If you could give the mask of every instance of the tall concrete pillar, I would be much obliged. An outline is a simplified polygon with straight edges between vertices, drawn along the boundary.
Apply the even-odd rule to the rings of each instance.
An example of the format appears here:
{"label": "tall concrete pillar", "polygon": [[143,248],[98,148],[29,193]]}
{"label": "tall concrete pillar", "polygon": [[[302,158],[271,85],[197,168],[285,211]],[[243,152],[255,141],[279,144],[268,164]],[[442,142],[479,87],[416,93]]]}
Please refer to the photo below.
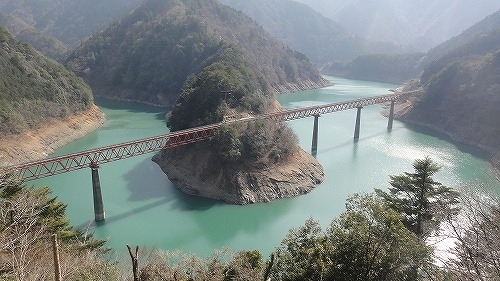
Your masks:
{"label": "tall concrete pillar", "polygon": [[95,217],[95,221],[101,221],[105,219],[105,215],[102,197],[100,184],[99,173],[98,171],[99,167],[97,164],[93,163],[90,166],[92,173],[92,177],[93,197],[94,209]]}
{"label": "tall concrete pillar", "polygon": [[389,114],[388,119],[388,125],[387,127],[388,131],[391,131],[393,126],[394,114],[394,112],[395,100],[392,100]]}
{"label": "tall concrete pillar", "polygon": [[312,144],[311,153],[314,155],[316,155],[317,151],[318,141],[318,120],[320,116],[321,115],[314,115],[314,124],[313,129]]}
{"label": "tall concrete pillar", "polygon": [[354,141],[360,140],[359,139],[360,129],[360,125],[361,111],[362,107],[358,107],[357,110],[356,122],[355,127],[354,137]]}

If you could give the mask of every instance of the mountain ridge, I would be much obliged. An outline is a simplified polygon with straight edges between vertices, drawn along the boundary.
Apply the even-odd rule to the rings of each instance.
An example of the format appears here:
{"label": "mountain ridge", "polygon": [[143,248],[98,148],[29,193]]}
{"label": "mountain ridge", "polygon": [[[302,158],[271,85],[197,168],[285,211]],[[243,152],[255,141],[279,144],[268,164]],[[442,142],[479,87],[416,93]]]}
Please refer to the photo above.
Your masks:
{"label": "mountain ridge", "polygon": [[442,0],[429,2],[406,0],[401,1],[383,0],[379,1],[347,0],[296,0],[299,2],[307,4],[327,17],[334,20],[354,33],[368,39],[377,39],[411,47],[420,52],[426,52],[431,48],[459,34],[469,27],[500,8],[500,2],[493,0],[488,0],[477,2],[467,0],[447,1]]}
{"label": "mountain ridge", "polygon": [[404,50],[399,47],[390,43],[384,42],[378,42],[366,40],[348,31],[339,24],[315,11],[310,7],[302,3],[289,0],[275,0],[271,1],[261,0],[248,1],[240,0],[219,0],[220,2],[245,13],[265,28],[271,34],[291,47],[305,54],[314,62],[320,66],[327,62],[334,61],[344,61],[352,59],[362,54],[371,53],[384,53],[401,52]]}

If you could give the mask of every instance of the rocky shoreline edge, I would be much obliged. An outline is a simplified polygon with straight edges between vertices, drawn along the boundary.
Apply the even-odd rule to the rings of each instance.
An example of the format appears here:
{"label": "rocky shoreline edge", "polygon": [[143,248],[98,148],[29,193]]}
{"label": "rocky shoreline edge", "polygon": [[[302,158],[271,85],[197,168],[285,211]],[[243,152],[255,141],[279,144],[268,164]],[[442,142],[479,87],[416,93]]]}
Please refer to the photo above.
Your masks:
{"label": "rocky shoreline edge", "polygon": [[[153,161],[157,163],[170,180],[178,189],[187,194],[222,201],[226,203],[243,205],[257,203],[264,203],[279,199],[294,197],[308,193],[324,180],[324,173],[323,168],[315,158],[298,147],[294,153],[285,161],[271,165],[255,167],[226,167],[222,168],[210,163],[211,156],[198,153],[187,153],[184,146],[161,151],[153,157]],[[203,147],[194,145],[190,149],[200,151]]]}
{"label": "rocky shoreline edge", "polygon": [[95,130],[107,121],[105,115],[95,104],[88,110],[68,117],[64,119],[56,120],[55,119],[48,122],[44,126],[34,129],[28,131],[19,135],[14,135],[0,136],[0,167],[5,167],[27,162],[34,161],[45,158],[52,153],[56,149],[77,139]]}

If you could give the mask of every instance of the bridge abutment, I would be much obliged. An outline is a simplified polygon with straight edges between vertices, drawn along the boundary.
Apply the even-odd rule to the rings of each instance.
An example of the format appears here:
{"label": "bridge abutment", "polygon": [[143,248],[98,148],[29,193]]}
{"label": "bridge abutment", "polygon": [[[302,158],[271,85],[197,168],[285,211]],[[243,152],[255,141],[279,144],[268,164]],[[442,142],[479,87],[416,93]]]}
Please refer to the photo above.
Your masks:
{"label": "bridge abutment", "polygon": [[357,107],[357,112],[355,128],[354,135],[354,141],[358,141],[359,140],[360,130],[360,125],[361,111],[362,107]]}
{"label": "bridge abutment", "polygon": [[395,100],[392,100],[391,103],[390,110],[388,118],[389,118],[388,122],[388,126],[387,127],[388,131],[391,131],[393,126],[394,116],[394,112]]}
{"label": "bridge abutment", "polygon": [[91,168],[92,176],[93,198],[94,207],[95,221],[101,221],[105,219],[105,215],[102,196],[99,175],[99,167],[96,163],[91,163],[90,168]]}
{"label": "bridge abutment", "polygon": [[319,119],[320,115],[314,115],[314,120],[313,131],[312,142],[311,153],[312,155],[316,155],[317,154],[318,138],[318,127]]}

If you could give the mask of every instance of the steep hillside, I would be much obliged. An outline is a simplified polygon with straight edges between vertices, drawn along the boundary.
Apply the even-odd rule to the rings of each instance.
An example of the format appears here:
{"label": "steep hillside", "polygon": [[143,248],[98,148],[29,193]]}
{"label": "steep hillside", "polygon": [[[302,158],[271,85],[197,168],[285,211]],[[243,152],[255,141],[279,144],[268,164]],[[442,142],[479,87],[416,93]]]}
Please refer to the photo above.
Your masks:
{"label": "steep hillside", "polygon": [[[400,112],[400,118],[409,122],[421,124],[441,132],[459,141],[479,147],[493,154],[500,155],[500,128],[498,124],[500,117],[500,28],[488,34],[478,37],[448,53],[444,56],[430,64],[424,71],[419,80],[407,85],[406,90],[412,87],[423,87],[424,91],[421,97],[414,101],[411,105]],[[500,169],[500,161],[497,165]]]}
{"label": "steep hillside", "polygon": [[388,0],[371,1],[357,0],[296,0],[309,5],[317,11],[334,20],[354,33],[367,39],[388,41],[405,46],[411,46],[419,51],[426,51],[444,41],[460,33],[464,30],[500,8],[500,1],[494,0],[473,1],[467,0],[444,1],[446,0],[425,1],[403,0],[398,1]]}
{"label": "steep hillside", "polygon": [[63,118],[76,113],[90,109],[93,104],[93,98],[90,88],[79,78],[62,66],[47,59],[38,54],[33,48],[16,40],[4,29],[0,27],[0,42],[1,46],[0,63],[0,134],[18,134],[30,129],[41,125],[51,118]]}
{"label": "steep hillside", "polygon": [[308,6],[291,0],[255,0],[251,1],[239,0],[218,0],[221,2],[236,9],[244,12],[261,25],[271,34],[291,47],[305,54],[314,62],[319,65],[332,61],[348,61],[362,54],[375,53],[394,53],[403,51],[403,49],[393,44],[366,40],[349,32],[343,27],[332,20],[325,17]]}
{"label": "steep hillside", "polygon": [[327,81],[321,77],[316,67],[303,55],[290,49],[271,37],[260,27],[248,17],[214,0],[149,0],[131,14],[101,33],[91,38],[77,49],[65,64],[82,77],[93,87],[94,94],[110,98],[131,100],[165,106],[172,106],[177,99],[188,77],[199,74],[202,69],[219,60],[228,49],[236,49],[235,54],[245,59],[251,68],[256,69],[261,75],[257,89],[264,85],[263,89],[266,93],[289,91],[326,85]]}
{"label": "steep hillside", "polygon": [[23,0],[2,0],[0,3],[0,12],[12,16],[25,23],[25,24],[54,37],[73,48],[75,47],[86,38],[106,28],[113,22],[119,19],[141,4],[142,0],[62,0],[53,1],[45,0],[41,1]]}
{"label": "steep hillside", "polygon": [[67,143],[95,129],[105,121],[104,114],[94,105],[91,91],[84,81],[62,66],[42,56],[31,47],[14,39],[4,28],[0,27],[0,167],[44,158],[58,147]]}

